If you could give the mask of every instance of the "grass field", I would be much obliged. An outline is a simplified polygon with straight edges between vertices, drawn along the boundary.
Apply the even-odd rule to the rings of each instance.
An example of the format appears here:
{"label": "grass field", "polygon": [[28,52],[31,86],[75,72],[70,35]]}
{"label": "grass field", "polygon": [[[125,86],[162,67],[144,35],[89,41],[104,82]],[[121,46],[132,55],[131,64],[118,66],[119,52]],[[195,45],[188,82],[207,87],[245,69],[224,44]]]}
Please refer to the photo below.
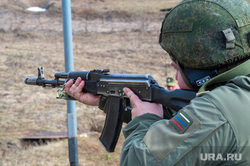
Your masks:
{"label": "grass field", "polygon": [[[52,79],[54,72],[64,72],[64,59],[62,25],[61,6],[61,0],[27,0],[13,1],[1,0],[0,5],[0,37],[1,41],[0,48],[0,80],[1,86],[0,101],[0,166],[63,166],[69,165],[68,154],[68,143],[66,139],[41,145],[37,144],[26,145],[22,140],[23,137],[42,131],[51,131],[56,132],[67,131],[66,116],[67,118],[66,101],[55,99],[57,89],[45,89],[38,87],[25,85],[23,80],[27,77],[37,77],[37,67],[42,65],[45,69],[45,78]],[[122,0],[88,1],[72,0],[72,17],[75,70],[87,70],[109,68],[112,73],[122,73],[151,74],[163,87],[166,76],[175,74],[169,65],[170,61],[167,55],[159,46],[158,39],[161,22],[166,13],[158,11],[162,8],[173,7],[178,1],[173,0],[169,1],[158,0],[154,1],[147,0],[143,1]],[[94,132],[94,134],[78,138],[79,162],[81,166],[118,165],[122,143],[124,139],[121,134],[115,153],[107,153],[98,141],[104,122],[105,114],[97,108],[76,103],[78,132]],[[45,13],[32,13],[24,10],[32,6],[39,6],[50,7]]]}
{"label": "grass field", "polygon": [[[67,131],[67,118],[66,102],[55,98],[57,89],[45,89],[38,87],[25,85],[23,80],[27,77],[37,77],[37,67],[42,65],[45,69],[45,78],[52,79],[54,72],[64,72],[64,57],[61,6],[61,0],[1,0],[0,5],[0,82],[1,86],[0,101],[0,166],[64,166],[69,165],[68,154],[68,143],[66,139],[41,145],[37,144],[26,145],[22,140],[23,137],[42,131],[51,131],[56,132]],[[119,73],[150,74],[157,80],[160,85],[164,87],[166,77],[174,75],[174,71],[170,66],[170,60],[166,52],[162,50],[158,43],[158,39],[161,23],[166,13],[159,11],[163,8],[171,8],[181,0],[94,0],[72,0],[72,17],[74,58],[75,70],[88,70],[109,68],[112,73]],[[121,150],[124,139],[121,134],[115,153],[107,153],[98,141],[104,122],[105,114],[97,108],[76,103],[77,115],[77,130],[83,132],[92,132],[92,135],[86,135],[78,138],[79,164],[83,166],[95,166],[118,165]],[[24,10],[32,6],[50,7],[43,13],[32,13]]]}

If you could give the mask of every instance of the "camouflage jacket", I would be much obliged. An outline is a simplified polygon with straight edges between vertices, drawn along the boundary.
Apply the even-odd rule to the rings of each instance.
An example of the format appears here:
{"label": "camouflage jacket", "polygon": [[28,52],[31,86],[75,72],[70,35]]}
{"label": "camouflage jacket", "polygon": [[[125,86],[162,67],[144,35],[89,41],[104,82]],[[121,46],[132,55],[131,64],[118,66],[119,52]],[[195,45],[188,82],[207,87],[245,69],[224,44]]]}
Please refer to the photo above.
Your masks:
{"label": "camouflage jacket", "polygon": [[250,165],[250,130],[249,126],[250,116],[250,75],[246,76],[239,76],[233,79],[223,86],[221,86],[209,92],[204,92],[190,102],[191,103],[178,112],[178,114],[171,119],[167,120],[152,114],[145,114],[135,118],[127,124],[123,131],[124,135],[126,139],[124,143],[121,155],[120,165],[137,166],[141,165],[145,166],[148,165],[152,166],[161,165],[199,165],[197,166],[206,165]]}

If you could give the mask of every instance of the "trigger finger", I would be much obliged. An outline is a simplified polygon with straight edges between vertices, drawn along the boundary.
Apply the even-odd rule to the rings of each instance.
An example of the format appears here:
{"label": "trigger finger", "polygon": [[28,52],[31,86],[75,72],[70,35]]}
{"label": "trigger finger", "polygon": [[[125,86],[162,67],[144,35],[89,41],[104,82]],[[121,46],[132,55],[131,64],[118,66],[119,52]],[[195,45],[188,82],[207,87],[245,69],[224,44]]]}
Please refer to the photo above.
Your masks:
{"label": "trigger finger", "polygon": [[123,90],[133,104],[133,105],[137,105],[140,101],[141,102],[140,98],[131,90],[128,88],[124,88]]}

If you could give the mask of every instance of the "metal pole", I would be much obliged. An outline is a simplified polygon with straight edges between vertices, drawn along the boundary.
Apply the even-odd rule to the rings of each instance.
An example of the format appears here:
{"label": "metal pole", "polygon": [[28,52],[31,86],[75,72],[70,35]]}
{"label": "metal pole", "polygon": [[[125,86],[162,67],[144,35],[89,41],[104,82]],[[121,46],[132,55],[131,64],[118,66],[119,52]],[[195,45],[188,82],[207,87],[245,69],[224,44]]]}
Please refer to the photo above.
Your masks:
{"label": "metal pole", "polygon": [[[63,24],[64,44],[65,67],[65,71],[68,72],[73,71],[74,69],[73,48],[72,31],[71,14],[71,1],[69,0],[62,0],[62,6]],[[78,154],[77,135],[77,127],[76,112],[75,105],[76,105],[75,101],[73,101],[67,100],[67,113],[68,137],[69,160],[71,166],[77,166],[79,165],[78,160]]]}

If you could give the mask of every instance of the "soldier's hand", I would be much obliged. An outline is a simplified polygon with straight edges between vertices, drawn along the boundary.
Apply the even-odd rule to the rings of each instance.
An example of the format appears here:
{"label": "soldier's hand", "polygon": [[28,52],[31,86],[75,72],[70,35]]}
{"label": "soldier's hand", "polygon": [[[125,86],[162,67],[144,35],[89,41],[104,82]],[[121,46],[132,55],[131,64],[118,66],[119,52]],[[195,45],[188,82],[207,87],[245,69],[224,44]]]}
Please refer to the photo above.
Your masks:
{"label": "soldier's hand", "polygon": [[133,104],[133,108],[131,112],[132,114],[132,119],[137,116],[139,116],[146,113],[149,113],[157,115],[163,118],[163,109],[161,104],[151,103],[149,102],[145,102],[141,100],[140,99],[133,91],[128,88],[124,88],[123,90],[128,97],[132,103]]}
{"label": "soldier's hand", "polygon": [[98,106],[99,102],[99,97],[101,96],[96,96],[90,93],[86,93],[82,92],[83,86],[84,88],[85,83],[79,76],[78,79],[73,84],[73,80],[70,80],[66,83],[64,91],[69,95],[73,97],[80,102],[81,102],[88,105],[94,106]]}

